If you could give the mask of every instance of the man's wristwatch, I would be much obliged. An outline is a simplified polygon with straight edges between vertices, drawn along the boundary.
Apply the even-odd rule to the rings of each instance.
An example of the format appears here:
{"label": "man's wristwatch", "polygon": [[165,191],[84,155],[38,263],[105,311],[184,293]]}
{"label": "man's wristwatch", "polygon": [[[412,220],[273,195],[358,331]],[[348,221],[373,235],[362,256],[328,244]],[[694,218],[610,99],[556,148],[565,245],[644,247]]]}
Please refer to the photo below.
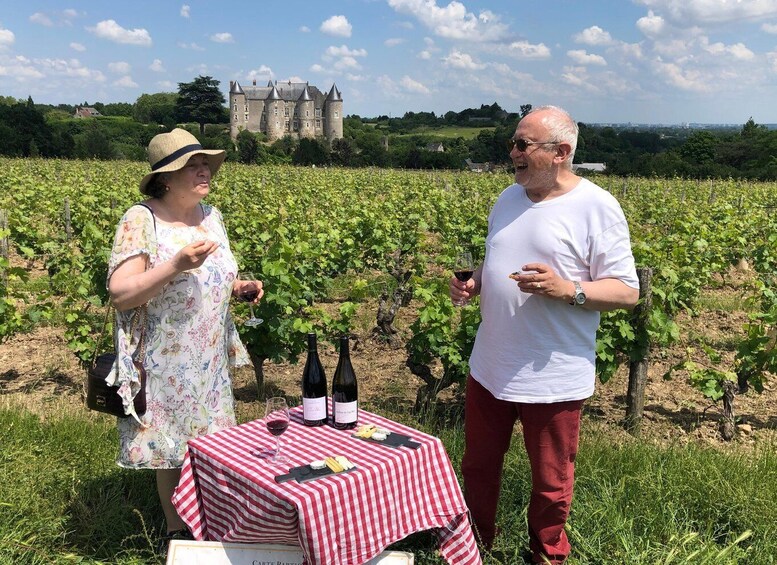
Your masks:
{"label": "man's wristwatch", "polygon": [[582,306],[586,301],[586,296],[581,285],[579,281],[573,281],[575,289],[575,293],[573,299],[570,303],[570,305]]}

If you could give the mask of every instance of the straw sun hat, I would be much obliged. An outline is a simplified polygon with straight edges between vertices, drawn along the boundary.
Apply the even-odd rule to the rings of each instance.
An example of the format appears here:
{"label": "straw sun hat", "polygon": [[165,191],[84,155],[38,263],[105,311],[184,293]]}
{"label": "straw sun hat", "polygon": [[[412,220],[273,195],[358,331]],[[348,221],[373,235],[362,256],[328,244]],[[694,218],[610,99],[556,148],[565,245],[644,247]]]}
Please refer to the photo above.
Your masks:
{"label": "straw sun hat", "polygon": [[191,156],[198,154],[204,154],[210,156],[208,163],[212,177],[216,173],[226,157],[226,152],[222,150],[211,150],[203,149],[197,138],[186,130],[176,128],[170,132],[156,135],[150,142],[147,150],[149,163],[152,171],[142,179],[139,186],[141,193],[148,194],[147,189],[149,184],[158,173],[176,171],[184,167]]}

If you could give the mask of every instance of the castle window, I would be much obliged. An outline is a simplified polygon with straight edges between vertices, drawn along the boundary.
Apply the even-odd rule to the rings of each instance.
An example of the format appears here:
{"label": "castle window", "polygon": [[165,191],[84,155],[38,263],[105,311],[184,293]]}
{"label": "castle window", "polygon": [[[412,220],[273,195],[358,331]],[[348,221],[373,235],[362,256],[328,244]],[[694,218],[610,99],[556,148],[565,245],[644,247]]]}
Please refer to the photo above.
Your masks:
{"label": "castle window", "polygon": [[287,131],[289,131],[290,127],[290,120],[286,119],[285,122],[284,129]]}
{"label": "castle window", "polygon": [[246,104],[245,107],[245,112],[248,112],[249,108],[248,104]]}
{"label": "castle window", "polygon": [[296,119],[295,121],[294,119],[293,126],[294,131],[298,131],[299,127],[299,123]]}
{"label": "castle window", "polygon": [[235,103],[234,106],[234,110],[237,111],[238,107],[237,103]]}
{"label": "castle window", "polygon": [[321,110],[320,108],[316,108],[315,111],[315,115],[316,117],[320,117],[321,115]]}
{"label": "castle window", "polygon": [[249,117],[249,113],[247,112],[245,112],[245,121],[248,121]]}
{"label": "castle window", "polygon": [[334,113],[334,118],[338,118],[338,113],[336,110]]}
{"label": "castle window", "polygon": [[318,119],[316,121],[316,128],[320,128],[321,126],[321,121],[322,120]]}
{"label": "castle window", "polygon": [[284,114],[287,118],[290,114],[289,109],[290,108],[286,107],[284,113]]}
{"label": "castle window", "polygon": [[305,115],[305,117],[309,117],[309,110],[306,110]]}
{"label": "castle window", "polygon": [[278,108],[276,108],[278,107],[274,108],[274,115],[277,116],[278,116]]}
{"label": "castle window", "polygon": [[237,121],[238,117],[237,113],[235,113],[233,117],[233,121]]}

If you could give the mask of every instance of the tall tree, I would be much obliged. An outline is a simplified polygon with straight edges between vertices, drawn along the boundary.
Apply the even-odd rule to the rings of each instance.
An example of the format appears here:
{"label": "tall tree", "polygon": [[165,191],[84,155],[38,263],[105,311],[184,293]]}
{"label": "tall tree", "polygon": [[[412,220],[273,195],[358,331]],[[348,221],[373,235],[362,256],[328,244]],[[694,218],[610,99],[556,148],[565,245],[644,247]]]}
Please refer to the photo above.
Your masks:
{"label": "tall tree", "polygon": [[200,126],[200,133],[204,134],[206,123],[223,123],[228,121],[228,112],[225,106],[226,101],[224,96],[219,89],[220,82],[209,76],[198,76],[192,83],[179,83],[179,96],[175,106],[179,120],[197,122]]}

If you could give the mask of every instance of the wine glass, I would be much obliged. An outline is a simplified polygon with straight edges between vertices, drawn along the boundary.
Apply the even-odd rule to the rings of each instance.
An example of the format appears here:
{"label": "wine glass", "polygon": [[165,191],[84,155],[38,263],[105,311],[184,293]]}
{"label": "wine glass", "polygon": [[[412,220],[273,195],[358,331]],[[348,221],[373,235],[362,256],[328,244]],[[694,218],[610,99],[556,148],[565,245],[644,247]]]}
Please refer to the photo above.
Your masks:
{"label": "wine glass", "polygon": [[241,272],[239,278],[243,283],[237,297],[239,301],[248,302],[251,316],[249,319],[244,322],[244,325],[251,327],[256,326],[263,323],[263,319],[255,317],[253,307],[253,302],[258,296],[259,290],[256,276],[251,272]]}
{"label": "wine glass", "polygon": [[275,465],[283,465],[288,463],[288,458],[281,454],[281,444],[280,437],[286,430],[289,424],[289,409],[285,398],[281,397],[271,397],[266,400],[265,416],[264,420],[268,430],[276,439],[276,447],[275,452],[268,462]]}
{"label": "wine glass", "polygon": [[[471,278],[474,271],[474,265],[471,252],[467,251],[463,251],[458,253],[454,263],[454,275],[459,281],[466,282]],[[461,299],[453,301],[456,306],[465,306],[470,302],[466,299]]]}

